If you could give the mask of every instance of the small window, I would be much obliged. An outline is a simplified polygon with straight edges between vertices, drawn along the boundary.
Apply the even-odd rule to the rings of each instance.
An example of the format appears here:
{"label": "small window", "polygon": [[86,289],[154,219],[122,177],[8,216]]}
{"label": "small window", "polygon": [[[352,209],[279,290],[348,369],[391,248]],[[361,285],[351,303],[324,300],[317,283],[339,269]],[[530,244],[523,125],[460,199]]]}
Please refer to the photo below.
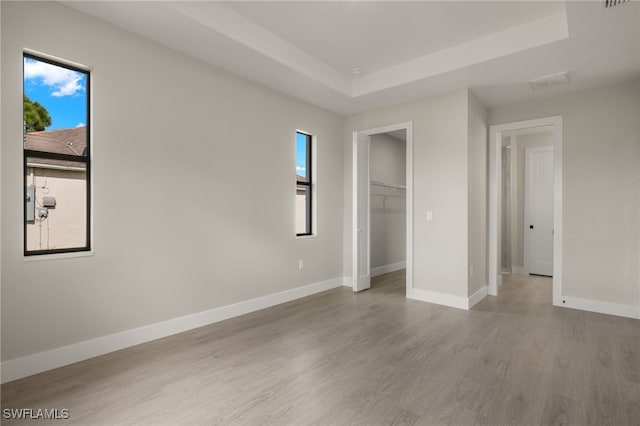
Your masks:
{"label": "small window", "polygon": [[312,136],[298,131],[296,134],[296,216],[296,236],[303,236],[312,235],[312,204],[313,200],[312,161]]}
{"label": "small window", "polygon": [[33,255],[85,251],[90,250],[90,172],[91,168],[90,151],[89,95],[90,73],[85,70],[28,54],[24,54],[23,71],[23,130],[24,210],[24,255]]}

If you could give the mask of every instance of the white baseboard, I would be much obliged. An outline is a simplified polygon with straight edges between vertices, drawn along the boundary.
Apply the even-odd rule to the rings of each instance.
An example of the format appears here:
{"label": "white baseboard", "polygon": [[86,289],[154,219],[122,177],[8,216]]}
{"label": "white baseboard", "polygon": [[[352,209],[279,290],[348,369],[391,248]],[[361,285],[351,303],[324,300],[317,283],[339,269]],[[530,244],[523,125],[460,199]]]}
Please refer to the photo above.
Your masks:
{"label": "white baseboard", "polygon": [[560,303],[556,304],[558,306],[587,311],[612,315],[636,319],[640,319],[640,306],[627,305],[581,298],[562,296]]}
{"label": "white baseboard", "polygon": [[470,309],[482,300],[488,295],[488,286],[483,286],[468,298],[468,308],[466,309]]}
{"label": "white baseboard", "polygon": [[383,274],[400,270],[406,268],[406,261],[400,261],[395,263],[373,268],[370,271],[370,276],[373,277],[378,276]]}
{"label": "white baseboard", "polygon": [[414,288],[407,291],[407,298],[456,308],[463,309],[468,309],[468,302],[466,298],[444,293],[434,292],[421,289]]}
{"label": "white baseboard", "polygon": [[464,297],[443,293],[429,291],[415,288],[408,291],[407,298],[446,306],[461,309],[468,310],[487,296],[488,286],[484,286],[469,297]]}
{"label": "white baseboard", "polygon": [[1,383],[4,383],[108,353],[175,334],[193,329],[259,310],[342,286],[343,278],[336,278],[233,304],[125,331],[19,358],[5,361],[1,363]]}
{"label": "white baseboard", "polygon": [[[392,264],[386,265],[380,267],[372,268],[370,271],[370,276],[373,277],[387,273],[392,272],[406,268],[406,261],[401,261]],[[353,278],[348,276],[342,276],[342,286],[353,287]]]}

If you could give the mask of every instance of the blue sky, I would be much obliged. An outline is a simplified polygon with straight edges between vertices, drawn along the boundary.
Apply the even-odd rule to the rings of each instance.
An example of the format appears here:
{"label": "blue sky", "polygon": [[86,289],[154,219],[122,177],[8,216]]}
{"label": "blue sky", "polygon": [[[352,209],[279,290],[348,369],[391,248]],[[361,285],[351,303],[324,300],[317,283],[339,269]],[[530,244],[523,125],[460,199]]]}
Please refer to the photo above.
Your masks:
{"label": "blue sky", "polygon": [[306,177],[306,135],[296,133],[296,173],[301,176]]}
{"label": "blue sky", "polygon": [[86,75],[82,73],[28,58],[24,58],[24,93],[33,101],[37,101],[47,109],[52,119],[52,123],[46,130],[69,128],[85,125],[87,121],[86,100],[87,93],[86,86]]}

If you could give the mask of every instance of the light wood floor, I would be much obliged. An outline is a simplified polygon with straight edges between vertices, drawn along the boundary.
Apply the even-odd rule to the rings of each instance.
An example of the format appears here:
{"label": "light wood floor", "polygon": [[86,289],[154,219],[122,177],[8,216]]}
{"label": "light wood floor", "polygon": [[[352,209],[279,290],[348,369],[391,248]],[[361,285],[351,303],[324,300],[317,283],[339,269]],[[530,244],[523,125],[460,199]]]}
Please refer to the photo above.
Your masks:
{"label": "light wood floor", "polygon": [[[334,289],[317,295],[2,385],[2,408],[68,408],[71,417],[66,421],[33,421],[37,424],[120,425],[226,424],[303,425],[387,424],[454,425],[640,425],[640,321],[551,307],[551,279],[507,276],[499,297],[488,297],[470,312],[404,299],[404,272],[400,271],[374,279],[372,289],[356,295],[347,288]],[[17,424],[4,419],[3,424]]]}

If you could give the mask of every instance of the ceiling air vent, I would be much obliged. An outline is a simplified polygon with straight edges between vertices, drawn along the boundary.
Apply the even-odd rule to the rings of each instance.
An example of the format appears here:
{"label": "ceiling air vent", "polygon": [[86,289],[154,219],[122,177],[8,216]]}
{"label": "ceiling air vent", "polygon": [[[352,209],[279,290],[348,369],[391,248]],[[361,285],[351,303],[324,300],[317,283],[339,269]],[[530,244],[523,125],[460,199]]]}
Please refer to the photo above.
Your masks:
{"label": "ceiling air vent", "polygon": [[603,8],[605,9],[609,9],[630,2],[630,0],[602,0]]}
{"label": "ceiling air vent", "polygon": [[565,84],[569,84],[569,75],[568,71],[547,76],[532,80],[528,82],[531,88],[534,90],[542,89],[557,85]]}

